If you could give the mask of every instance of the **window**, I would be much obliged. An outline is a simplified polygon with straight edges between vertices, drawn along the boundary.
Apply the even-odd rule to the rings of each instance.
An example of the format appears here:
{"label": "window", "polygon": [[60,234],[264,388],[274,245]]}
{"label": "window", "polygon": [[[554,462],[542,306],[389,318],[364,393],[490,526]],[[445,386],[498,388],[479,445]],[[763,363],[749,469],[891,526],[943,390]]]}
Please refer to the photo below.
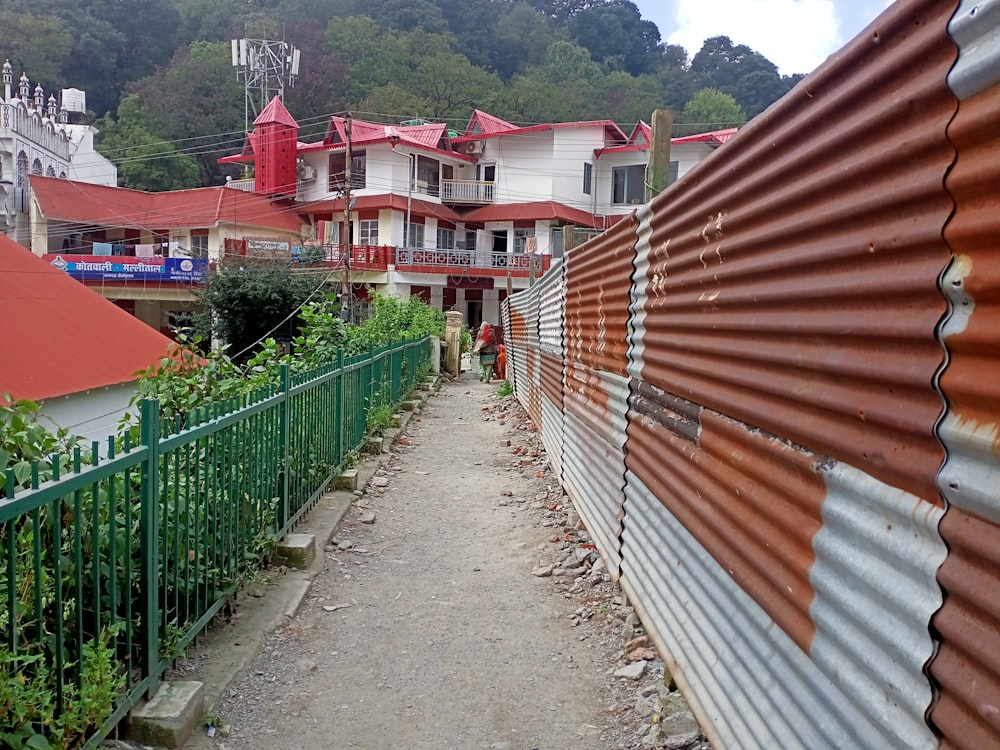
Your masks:
{"label": "window", "polygon": [[358,244],[363,245],[378,245],[379,241],[379,236],[378,220],[359,220],[359,233]]}
{"label": "window", "polygon": [[[329,191],[334,192],[342,192],[345,187],[346,163],[346,153],[338,152],[330,155],[329,162]],[[351,189],[362,189],[366,187],[366,153],[363,151],[352,154],[351,177]]]}
{"label": "window", "polygon": [[677,181],[678,177],[679,169],[679,161],[671,161],[669,164],[668,181],[668,185],[673,183]]}
{"label": "window", "polygon": [[454,229],[440,228],[437,229],[437,247],[440,249],[456,249],[456,235]]}
{"label": "window", "polygon": [[523,254],[529,251],[528,245],[530,240],[534,240],[535,234],[534,229],[514,229],[514,254]]}
{"label": "window", "polygon": [[208,232],[205,230],[193,230],[191,236],[191,254],[193,258],[208,258]]}
{"label": "window", "polygon": [[424,156],[417,156],[416,175],[417,185],[415,185],[416,192],[423,192],[430,195],[438,195],[439,191],[439,172],[440,166],[438,161]]}
{"label": "window", "polygon": [[593,165],[590,163],[584,163],[583,176],[583,193],[589,196],[592,192],[592,179]]}
{"label": "window", "polygon": [[645,165],[633,165],[631,166],[613,168],[613,185],[612,204],[640,204],[644,202],[645,194]]}
{"label": "window", "polygon": [[406,242],[406,247],[417,248],[424,248],[424,230],[425,228],[423,224],[415,224],[411,223],[408,227]]}

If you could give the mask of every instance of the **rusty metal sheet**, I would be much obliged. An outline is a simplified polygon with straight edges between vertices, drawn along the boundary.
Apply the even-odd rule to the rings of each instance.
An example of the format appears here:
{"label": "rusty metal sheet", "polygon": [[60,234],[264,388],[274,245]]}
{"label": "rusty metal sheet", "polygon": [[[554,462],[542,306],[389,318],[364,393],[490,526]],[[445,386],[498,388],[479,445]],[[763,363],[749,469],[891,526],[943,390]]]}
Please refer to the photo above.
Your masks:
{"label": "rusty metal sheet", "polygon": [[580,364],[591,369],[625,376],[628,311],[633,266],[636,220],[634,214],[619,222],[610,230],[568,252],[565,263],[566,273],[565,347],[568,362]]}
{"label": "rusty metal sheet", "polygon": [[944,406],[932,383],[944,356],[933,330],[947,308],[935,281],[951,256],[940,234],[953,205],[942,184],[955,152],[944,133],[957,105],[944,80],[957,52],[945,29],[954,3],[896,2],[863,33],[697,167],[654,199],[650,254],[640,304],[645,312],[641,378],[663,389],[857,467],[883,481],[931,501],[938,497],[935,475],[945,456],[932,429]]}
{"label": "rusty metal sheet", "polygon": [[[942,509],[842,464],[828,461],[676,397],[654,391],[644,383],[633,393],[627,444],[629,473],[642,487],[636,494],[627,482],[622,553],[622,584],[642,591],[642,604],[653,612],[684,611],[692,599],[677,599],[673,550],[662,543],[652,550],[645,523],[633,519],[661,512],[641,505],[655,498],[669,518],[696,541],[709,571],[687,567],[696,578],[726,576],[770,623],[764,630],[782,633],[781,644],[795,644],[811,661],[783,648],[769,657],[763,682],[782,681],[794,673],[799,696],[814,706],[808,713],[777,712],[766,700],[738,706],[731,697],[746,688],[740,663],[760,657],[712,630],[695,633],[685,624],[686,637],[720,658],[703,666],[694,655],[672,651],[674,659],[691,662],[684,679],[707,715],[741,714],[752,726],[726,739],[733,746],[788,746],[793,736],[812,737],[804,746],[934,748],[937,742],[924,719],[933,695],[922,670],[935,648],[926,624],[942,602],[935,574],[947,551],[936,530]],[[746,603],[733,610],[732,591],[705,589],[696,596],[722,600],[700,605],[728,612],[732,628],[752,633],[754,622],[744,620]],[[679,636],[661,630],[677,626],[664,619],[646,624],[666,642]],[[665,559],[652,563],[661,548]]]}
{"label": "rusty metal sheet", "polygon": [[930,714],[930,722],[943,734],[942,746],[969,749],[1000,746],[1000,478],[1000,238],[1000,29],[1000,2],[962,3],[949,27],[961,50],[948,82],[962,101],[948,131],[958,155],[944,185],[955,200],[955,211],[943,234],[954,253],[954,261],[940,282],[951,303],[951,313],[940,329],[949,360],[938,382],[949,406],[937,430],[948,456],[939,476],[939,489],[949,503],[940,530],[951,551],[938,576],[945,593],[944,606],[932,621],[941,643],[929,670],[938,687],[938,699]]}
{"label": "rusty metal sheet", "polygon": [[937,743],[927,727],[916,725],[911,736],[901,737],[869,714],[878,710],[860,706],[828,680],[811,659],[787,636],[663,504],[657,493],[629,471],[626,477],[626,508],[622,586],[652,633],[653,639],[684,692],[714,748],[774,748],[808,750],[819,748],[932,749]]}

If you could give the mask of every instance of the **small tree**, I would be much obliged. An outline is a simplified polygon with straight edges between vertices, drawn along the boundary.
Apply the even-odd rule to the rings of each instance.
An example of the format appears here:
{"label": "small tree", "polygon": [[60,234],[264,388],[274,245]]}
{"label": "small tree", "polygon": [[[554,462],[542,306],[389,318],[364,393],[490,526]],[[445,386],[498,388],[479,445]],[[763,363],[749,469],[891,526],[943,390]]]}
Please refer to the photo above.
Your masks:
{"label": "small tree", "polygon": [[293,270],[290,262],[274,262],[266,264],[261,263],[239,266],[229,262],[210,278],[198,294],[206,310],[196,321],[196,327],[203,336],[215,335],[222,338],[227,345],[234,360],[243,361],[250,357],[260,341],[268,337],[289,342],[297,333],[298,310],[307,300],[320,298],[325,292],[324,278],[328,272],[322,269],[317,273],[299,269]]}
{"label": "small tree", "polygon": [[733,97],[714,88],[706,88],[699,91],[688,101],[683,110],[678,128],[678,135],[687,135],[742,125],[746,120],[745,114]]}

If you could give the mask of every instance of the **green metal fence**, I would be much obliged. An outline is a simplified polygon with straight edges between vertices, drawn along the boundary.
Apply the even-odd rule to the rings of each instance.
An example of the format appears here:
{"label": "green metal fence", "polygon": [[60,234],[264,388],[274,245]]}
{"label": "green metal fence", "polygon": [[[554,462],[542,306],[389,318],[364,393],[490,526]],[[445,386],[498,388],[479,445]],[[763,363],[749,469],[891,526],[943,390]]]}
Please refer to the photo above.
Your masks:
{"label": "green metal fence", "polygon": [[[310,372],[292,374],[283,366],[280,383],[235,400],[202,407],[170,424],[161,423],[157,401],[142,401],[139,444],[131,444],[128,434],[108,441],[103,457],[96,442],[85,455],[76,450],[67,473],[53,457],[53,480],[40,485],[36,465],[32,488],[0,500],[0,717],[0,745],[20,741],[46,723],[48,734],[57,734],[61,721],[87,727],[91,746],[101,740],[141,698],[154,692],[171,660],[205,628],[275,541],[285,535],[322,494],[366,438],[366,414],[372,407],[397,405],[429,364],[429,338],[391,344]],[[8,473],[7,488],[16,486]]]}

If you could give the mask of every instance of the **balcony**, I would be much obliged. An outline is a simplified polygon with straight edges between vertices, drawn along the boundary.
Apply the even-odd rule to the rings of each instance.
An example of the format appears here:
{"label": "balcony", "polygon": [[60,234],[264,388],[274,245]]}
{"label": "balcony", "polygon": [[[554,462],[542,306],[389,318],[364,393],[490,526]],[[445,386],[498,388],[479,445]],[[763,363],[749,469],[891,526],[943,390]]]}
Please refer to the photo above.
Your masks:
{"label": "balcony", "polygon": [[417,248],[395,248],[395,267],[398,271],[455,275],[472,274],[483,276],[506,276],[509,272],[513,277],[524,278],[530,277],[530,264],[534,261],[535,274],[540,277],[551,265],[551,256],[541,256],[530,254],[514,254],[503,252],[481,252],[473,250]]}
{"label": "balcony", "polygon": [[443,202],[466,204],[492,204],[495,199],[494,181],[442,180],[440,186],[440,197]]}

